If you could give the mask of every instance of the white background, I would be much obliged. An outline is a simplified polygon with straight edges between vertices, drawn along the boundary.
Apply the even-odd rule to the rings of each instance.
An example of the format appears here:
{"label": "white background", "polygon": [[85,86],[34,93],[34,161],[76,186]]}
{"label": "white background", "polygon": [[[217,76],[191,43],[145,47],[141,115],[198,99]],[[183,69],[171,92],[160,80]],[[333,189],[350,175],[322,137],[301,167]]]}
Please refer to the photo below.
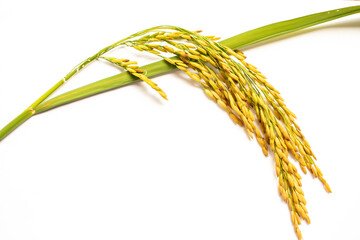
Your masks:
{"label": "white background", "polygon": [[[183,74],[178,71],[152,79],[167,93],[169,101],[164,100],[144,83],[139,83],[67,105],[34,117],[20,127],[0,143],[0,240],[120,239],[133,240],[154,239],[158,240],[273,239],[296,239],[286,204],[279,197],[273,159],[264,157],[256,142],[248,139],[243,129],[233,123],[226,113],[208,99],[201,89]],[[356,4],[350,1],[313,1],[298,3],[286,1],[220,1],[214,2],[178,1],[6,1],[0,0],[0,127],[4,126],[65,75],[73,66],[102,48],[137,31],[157,25],[168,24],[227,38],[242,32],[274,22]],[[244,49],[249,62],[258,67],[282,94],[289,108],[297,114],[299,124],[318,158],[318,164],[332,188],[333,194],[326,194],[320,182],[304,175],[303,184],[312,223],[300,225],[304,239],[360,239],[358,227],[360,210],[359,103],[360,72],[359,67],[360,15],[355,15]],[[117,69],[97,61],[65,85],[57,94],[118,73]],[[156,59],[145,54],[122,49],[112,55],[130,57],[143,65]]]}

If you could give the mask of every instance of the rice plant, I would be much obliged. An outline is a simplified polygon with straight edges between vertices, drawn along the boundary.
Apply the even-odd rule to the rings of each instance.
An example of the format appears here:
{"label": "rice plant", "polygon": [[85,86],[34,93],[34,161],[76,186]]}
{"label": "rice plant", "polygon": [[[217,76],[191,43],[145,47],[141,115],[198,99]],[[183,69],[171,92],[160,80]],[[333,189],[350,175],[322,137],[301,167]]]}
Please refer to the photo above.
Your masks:
{"label": "rice plant", "polygon": [[[272,24],[246,32],[220,42],[218,37],[201,35],[201,31],[191,31],[178,27],[165,25],[151,28],[138,32],[103,49],[74,67],[71,71],[23,112],[0,131],[0,141],[25,121],[37,114],[55,108],[59,106],[140,80],[144,81],[162,97],[167,100],[167,94],[154,82],[150,78],[155,75],[174,69],[178,69],[184,72],[199,85],[210,98],[228,113],[229,117],[237,124],[245,128],[249,137],[256,139],[264,155],[268,156],[269,151],[273,153],[276,173],[279,181],[279,191],[282,198],[288,205],[293,225],[298,238],[302,239],[301,232],[299,226],[303,220],[310,224],[310,219],[306,206],[306,202],[301,185],[301,177],[291,158],[295,160],[305,175],[308,171],[322,182],[326,191],[331,192],[330,187],[319,168],[315,163],[315,155],[296,122],[296,115],[288,109],[279,92],[267,81],[265,76],[254,66],[247,62],[244,53],[239,48],[328,21],[360,12],[360,6],[333,10]],[[121,74],[79,88],[48,100],[51,94],[78,72],[95,60],[106,61],[124,70]],[[118,47],[128,47],[153,54],[163,60],[142,67],[138,66],[137,61],[104,56],[107,52]]]}

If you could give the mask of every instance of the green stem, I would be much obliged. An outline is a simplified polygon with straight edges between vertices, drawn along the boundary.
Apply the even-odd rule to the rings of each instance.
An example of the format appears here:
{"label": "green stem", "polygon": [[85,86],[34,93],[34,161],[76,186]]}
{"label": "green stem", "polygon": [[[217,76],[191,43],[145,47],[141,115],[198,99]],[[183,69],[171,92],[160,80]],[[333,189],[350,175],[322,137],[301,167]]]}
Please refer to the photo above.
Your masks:
{"label": "green stem", "polygon": [[18,116],[9,123],[2,129],[0,131],[0,141],[14,130],[20,125],[31,117],[34,113],[34,111],[30,109],[27,109],[24,111]]}
{"label": "green stem", "polygon": [[[48,97],[75,74],[91,62],[110,50],[122,44],[125,40],[142,34],[152,29],[147,29],[115,43],[101,50],[96,54],[80,63],[74,68],[60,81],[44,94],[22,113],[2,129],[0,131],[0,141],[25,121],[35,114],[43,112],[68,103],[78,100],[128,84],[138,80],[134,77],[126,72],[98,81],[63,94],[44,102]],[[355,6],[313,14],[302,17],[276,23],[268,25],[243,33],[222,41],[220,43],[234,49],[247,46],[272,38],[332,20],[360,12],[360,6]],[[171,70],[176,68],[163,60],[142,67],[147,73],[148,78]]]}
{"label": "green stem", "polygon": [[[74,75],[82,69],[87,65],[105,53],[118,46],[128,39],[135,35],[132,35],[113,44],[100,50],[100,51],[80,63],[73,68],[68,74],[45,93],[33,103],[22,113],[17,117],[9,123],[2,129],[0,131],[0,141],[3,139],[14,130],[24,122],[36,113],[36,108],[60,87]],[[141,32],[137,33],[140,34]]]}

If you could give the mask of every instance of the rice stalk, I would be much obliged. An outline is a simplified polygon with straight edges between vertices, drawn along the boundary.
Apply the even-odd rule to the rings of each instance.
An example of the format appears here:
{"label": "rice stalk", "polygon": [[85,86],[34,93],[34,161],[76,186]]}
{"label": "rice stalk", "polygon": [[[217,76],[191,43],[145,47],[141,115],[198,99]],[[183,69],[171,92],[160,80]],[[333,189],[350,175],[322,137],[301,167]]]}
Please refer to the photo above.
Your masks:
{"label": "rice stalk", "polygon": [[[322,173],[314,162],[316,158],[295,120],[295,114],[288,109],[278,91],[267,81],[265,77],[256,67],[245,61],[246,57],[238,48],[334,19],[360,12],[360,6],[351,7],[324,12],[269,25],[243,33],[221,42],[214,42],[220,38],[213,36],[201,36],[199,31],[189,31],[178,27],[168,26],[161,26],[152,28],[136,33],[105,48],[76,66],[63,78],[18,116],[0,131],[0,141],[21,124],[34,115],[73,101],[94,95],[135,81],[139,79],[144,81],[160,94],[163,98],[167,99],[166,93],[149,77],[177,68],[184,72],[192,79],[199,83],[205,93],[227,112],[234,122],[244,127],[249,137],[256,139],[266,157],[270,151],[274,154],[275,170],[279,180],[278,188],[282,198],[288,205],[292,222],[298,238],[302,238],[299,226],[302,220],[310,223],[303,190],[301,188],[301,177],[296,168],[289,160],[289,155],[295,159],[304,173],[308,171],[322,182],[327,192],[332,192]],[[104,59],[125,70],[122,74],[102,80],[68,92],[45,102],[48,97],[85,66],[99,58]],[[140,68],[136,62],[125,59],[119,59],[103,56],[110,50],[120,46],[125,46],[157,55],[164,60]],[[170,54],[174,56],[170,58],[165,55]]]}

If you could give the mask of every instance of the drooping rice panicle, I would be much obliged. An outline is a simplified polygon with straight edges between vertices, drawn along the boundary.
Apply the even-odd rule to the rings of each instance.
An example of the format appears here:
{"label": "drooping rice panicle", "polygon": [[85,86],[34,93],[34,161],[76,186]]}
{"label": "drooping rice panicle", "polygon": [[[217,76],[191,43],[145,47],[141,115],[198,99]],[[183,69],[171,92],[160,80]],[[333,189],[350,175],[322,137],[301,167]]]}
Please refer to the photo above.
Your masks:
{"label": "drooping rice panicle", "polygon": [[[207,37],[202,36],[197,32],[188,31],[177,27],[163,26],[158,32],[143,36],[138,39],[131,39],[124,44],[140,51],[145,51],[157,55],[184,72],[192,79],[200,84],[206,94],[224,109],[235,123],[245,127],[246,131],[250,138],[255,136],[263,152],[267,157],[269,149],[274,153],[276,173],[279,179],[279,191],[282,198],[288,205],[293,225],[298,238],[301,239],[301,232],[298,226],[303,218],[308,224],[310,221],[306,208],[306,201],[301,186],[301,178],[296,168],[288,159],[290,153],[299,163],[300,167],[304,173],[309,171],[323,183],[326,190],[331,191],[320,170],[314,163],[315,156],[295,121],[296,117],[287,107],[279,92],[271,84],[267,82],[265,76],[254,66],[245,61],[246,57],[241,51],[231,49],[213,41],[215,37],[211,36]],[[120,60],[113,58],[105,58],[118,65]],[[167,56],[169,53],[176,56],[180,59],[172,59]],[[133,74],[134,68],[129,71]],[[121,67],[128,70],[125,65]]]}

